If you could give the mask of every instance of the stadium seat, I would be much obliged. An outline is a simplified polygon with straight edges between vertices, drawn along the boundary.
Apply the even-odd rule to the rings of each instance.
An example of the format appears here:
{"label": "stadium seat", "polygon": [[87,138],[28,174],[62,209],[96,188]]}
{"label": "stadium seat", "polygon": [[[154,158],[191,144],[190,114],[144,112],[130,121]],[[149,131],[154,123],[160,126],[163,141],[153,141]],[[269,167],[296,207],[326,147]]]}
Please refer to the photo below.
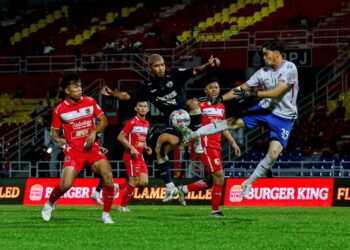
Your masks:
{"label": "stadium seat", "polygon": [[24,38],[28,37],[30,33],[30,29],[28,28],[24,28],[22,31],[22,38]]}

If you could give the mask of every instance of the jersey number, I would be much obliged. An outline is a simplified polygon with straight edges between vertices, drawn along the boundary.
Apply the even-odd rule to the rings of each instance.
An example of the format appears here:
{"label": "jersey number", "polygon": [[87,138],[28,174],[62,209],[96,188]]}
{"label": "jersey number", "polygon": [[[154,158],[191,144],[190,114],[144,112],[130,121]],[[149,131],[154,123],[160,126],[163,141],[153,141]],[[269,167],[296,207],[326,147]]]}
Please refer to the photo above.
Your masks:
{"label": "jersey number", "polygon": [[281,137],[286,140],[287,140],[289,135],[289,131],[283,128],[282,129]]}

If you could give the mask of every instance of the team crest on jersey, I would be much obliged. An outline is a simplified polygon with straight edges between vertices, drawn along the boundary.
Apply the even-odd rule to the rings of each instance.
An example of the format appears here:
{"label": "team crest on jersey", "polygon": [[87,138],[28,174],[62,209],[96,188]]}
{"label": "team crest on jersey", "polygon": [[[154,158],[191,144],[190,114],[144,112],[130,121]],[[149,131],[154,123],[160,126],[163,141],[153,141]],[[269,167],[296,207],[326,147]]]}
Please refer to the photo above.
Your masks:
{"label": "team crest on jersey", "polygon": [[66,159],[63,161],[67,162],[70,162],[70,157],[69,156],[64,158]]}
{"label": "team crest on jersey", "polygon": [[166,85],[168,88],[174,87],[173,86],[173,82],[171,80],[167,82]]}
{"label": "team crest on jersey", "polygon": [[218,158],[214,159],[215,166],[216,165],[220,165],[220,160],[221,159]]}
{"label": "team crest on jersey", "polygon": [[86,114],[90,114],[91,112],[90,108],[86,108],[85,110]]}
{"label": "team crest on jersey", "polygon": [[135,169],[135,173],[136,171],[138,173],[140,170],[139,166],[138,168],[137,166]]}

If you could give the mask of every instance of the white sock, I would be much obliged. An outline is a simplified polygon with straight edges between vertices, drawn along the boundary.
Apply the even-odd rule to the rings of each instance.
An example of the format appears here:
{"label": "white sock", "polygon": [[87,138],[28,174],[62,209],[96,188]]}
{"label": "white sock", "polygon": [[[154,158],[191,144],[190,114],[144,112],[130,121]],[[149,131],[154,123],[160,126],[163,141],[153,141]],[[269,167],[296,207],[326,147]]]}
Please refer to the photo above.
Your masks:
{"label": "white sock", "polygon": [[182,192],[186,194],[188,193],[188,189],[187,185],[183,185],[185,186],[182,186]]}
{"label": "white sock", "polygon": [[108,216],[109,214],[109,212],[102,212],[102,216]]}
{"label": "white sock", "polygon": [[196,137],[204,136],[208,135],[215,134],[222,132],[228,129],[228,125],[226,120],[222,120],[224,121],[219,121],[203,126],[193,133],[197,136]]}
{"label": "white sock", "polygon": [[258,165],[251,176],[249,178],[247,181],[247,183],[251,184],[259,178],[262,177],[266,176],[267,171],[270,169],[271,169],[275,162],[275,160],[270,159],[270,158],[267,154],[264,159],[260,161]]}
{"label": "white sock", "polygon": [[171,183],[167,183],[166,186],[167,189],[171,189],[175,188],[175,186],[173,182],[169,182]]}

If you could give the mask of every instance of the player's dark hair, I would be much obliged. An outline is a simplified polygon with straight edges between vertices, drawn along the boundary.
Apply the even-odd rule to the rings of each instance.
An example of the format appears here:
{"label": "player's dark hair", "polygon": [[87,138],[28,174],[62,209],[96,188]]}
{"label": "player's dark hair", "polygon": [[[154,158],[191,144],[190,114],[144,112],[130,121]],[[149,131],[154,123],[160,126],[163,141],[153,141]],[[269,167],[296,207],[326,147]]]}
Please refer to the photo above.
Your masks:
{"label": "player's dark hair", "polygon": [[263,43],[262,47],[272,51],[276,51],[276,50],[280,52],[281,54],[284,50],[285,46],[283,42],[283,41],[280,40],[276,38],[273,39],[268,41],[267,41]]}
{"label": "player's dark hair", "polygon": [[207,78],[204,82],[204,87],[205,87],[209,84],[215,82],[219,83],[219,80],[215,77],[211,77]]}
{"label": "player's dark hair", "polygon": [[66,74],[62,77],[62,81],[61,82],[63,91],[65,91],[63,90],[71,84],[74,84],[80,81],[80,79],[78,75],[74,73],[68,73],[70,74]]}

